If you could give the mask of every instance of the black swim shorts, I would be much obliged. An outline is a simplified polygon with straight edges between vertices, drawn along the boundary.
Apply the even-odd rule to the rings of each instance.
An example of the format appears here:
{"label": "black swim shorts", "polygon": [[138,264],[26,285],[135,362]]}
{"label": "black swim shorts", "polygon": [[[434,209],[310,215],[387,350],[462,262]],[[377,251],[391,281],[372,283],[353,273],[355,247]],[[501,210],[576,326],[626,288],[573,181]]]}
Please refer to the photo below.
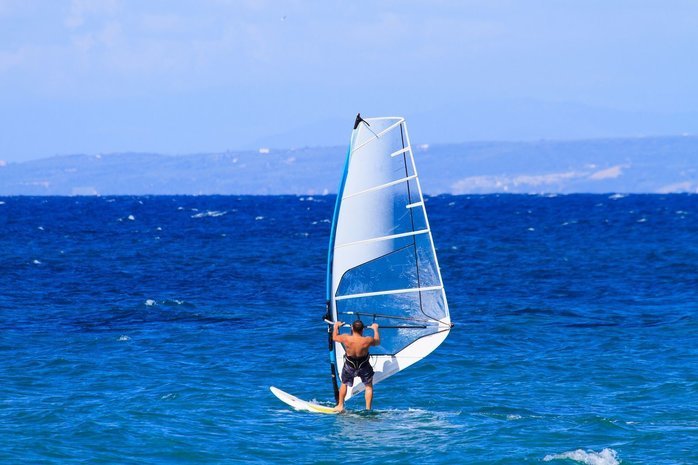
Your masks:
{"label": "black swim shorts", "polygon": [[374,371],[370,363],[369,356],[360,358],[345,357],[345,361],[343,369],[342,368],[341,379],[342,383],[350,387],[353,387],[354,377],[359,376],[363,384],[368,385],[372,384],[374,373]]}

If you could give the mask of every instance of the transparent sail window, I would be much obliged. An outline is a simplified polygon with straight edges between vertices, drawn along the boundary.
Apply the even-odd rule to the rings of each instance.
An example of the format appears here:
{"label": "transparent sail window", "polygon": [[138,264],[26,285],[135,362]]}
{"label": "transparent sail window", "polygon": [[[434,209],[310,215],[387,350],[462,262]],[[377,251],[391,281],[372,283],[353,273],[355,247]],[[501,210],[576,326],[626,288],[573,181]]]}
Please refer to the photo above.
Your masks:
{"label": "transparent sail window", "polygon": [[341,296],[370,293],[385,291],[411,289],[440,286],[441,285],[429,239],[427,235],[416,235],[398,239],[393,242],[394,249],[365,263],[346,271],[341,278],[335,296]]}

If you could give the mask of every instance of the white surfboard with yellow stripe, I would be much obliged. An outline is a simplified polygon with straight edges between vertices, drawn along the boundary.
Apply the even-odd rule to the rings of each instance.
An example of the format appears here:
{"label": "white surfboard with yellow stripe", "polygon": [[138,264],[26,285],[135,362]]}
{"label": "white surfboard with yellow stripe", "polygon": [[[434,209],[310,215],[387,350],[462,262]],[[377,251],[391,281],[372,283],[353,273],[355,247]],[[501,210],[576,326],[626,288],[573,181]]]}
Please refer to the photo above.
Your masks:
{"label": "white surfboard with yellow stripe", "polygon": [[335,414],[339,413],[334,408],[317,404],[302,400],[275,387],[271,386],[270,389],[273,394],[282,401],[297,410],[306,411],[314,413]]}

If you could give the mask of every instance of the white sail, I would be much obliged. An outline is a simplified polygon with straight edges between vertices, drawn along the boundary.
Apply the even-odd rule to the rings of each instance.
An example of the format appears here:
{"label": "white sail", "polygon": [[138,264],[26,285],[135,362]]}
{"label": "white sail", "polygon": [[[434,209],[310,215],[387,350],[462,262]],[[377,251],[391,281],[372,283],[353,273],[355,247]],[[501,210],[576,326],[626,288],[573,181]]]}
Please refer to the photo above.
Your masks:
{"label": "white sail", "polygon": [[[450,316],[413,155],[404,119],[397,117],[365,118],[354,130],[336,208],[328,260],[328,305],[332,320],[350,323],[359,317],[367,326],[376,321],[380,326],[381,346],[371,348],[371,363],[375,370],[374,383],[379,382],[422,359],[442,343],[451,328]],[[344,364],[343,344],[330,342],[330,349],[336,375],[335,383],[340,384],[339,376]],[[346,399],[362,391],[364,387],[357,378]]]}

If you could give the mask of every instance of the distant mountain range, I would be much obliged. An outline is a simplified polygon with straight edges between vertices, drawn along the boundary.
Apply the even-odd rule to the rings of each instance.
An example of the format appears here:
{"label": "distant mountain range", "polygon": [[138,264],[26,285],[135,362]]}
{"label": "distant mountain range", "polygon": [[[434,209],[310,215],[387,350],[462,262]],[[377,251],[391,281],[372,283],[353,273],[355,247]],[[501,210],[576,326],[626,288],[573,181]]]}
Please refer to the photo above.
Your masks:
{"label": "distant mountain range", "polygon": [[[424,192],[428,194],[509,193],[641,193],[698,192],[698,136],[676,136],[565,141],[508,142],[472,142],[455,144],[421,145],[413,148]],[[286,150],[266,149],[247,151],[170,156],[150,153],[130,153],[56,156],[44,159],[19,163],[0,162],[0,195],[120,195],[185,194],[189,195],[244,194],[260,195],[281,194],[313,195],[336,192],[346,154],[346,147],[318,147]]]}

